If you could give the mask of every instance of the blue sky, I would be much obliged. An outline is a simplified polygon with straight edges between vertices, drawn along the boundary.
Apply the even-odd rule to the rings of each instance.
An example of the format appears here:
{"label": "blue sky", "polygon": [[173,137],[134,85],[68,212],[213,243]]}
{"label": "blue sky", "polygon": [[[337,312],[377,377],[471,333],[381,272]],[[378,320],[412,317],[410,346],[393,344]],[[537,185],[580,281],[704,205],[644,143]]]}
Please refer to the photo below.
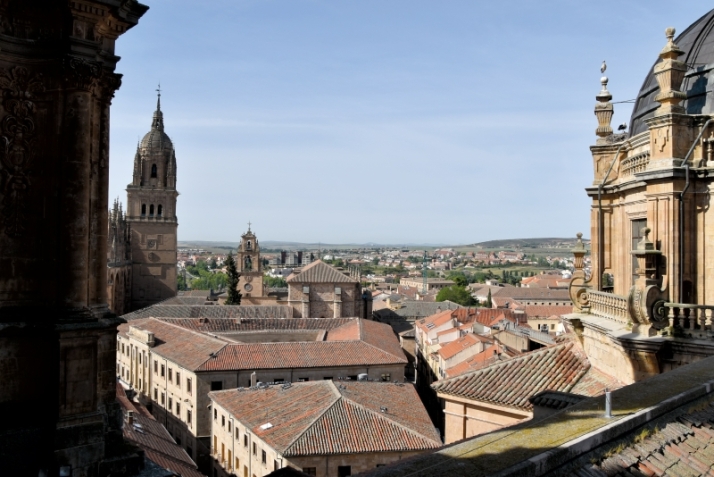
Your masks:
{"label": "blue sky", "polygon": [[[633,99],[665,42],[664,29],[673,25],[679,33],[711,8],[710,1],[690,0],[676,4],[661,0],[595,1],[561,0],[460,1],[210,0],[145,0],[151,8],[136,27],[118,40],[116,51],[122,58],[116,70],[125,76],[112,106],[110,195],[125,201],[137,139],[148,131],[156,101],[156,84],[161,81],[165,128],[177,148],[179,240],[238,241],[249,220],[261,240],[336,243],[470,243],[492,239],[575,235],[579,230],[589,236],[589,201],[583,190],[592,183],[592,164],[589,147],[595,140],[594,96],[599,92],[600,64],[606,58],[613,101]],[[618,104],[612,125],[630,120],[631,104]]]}

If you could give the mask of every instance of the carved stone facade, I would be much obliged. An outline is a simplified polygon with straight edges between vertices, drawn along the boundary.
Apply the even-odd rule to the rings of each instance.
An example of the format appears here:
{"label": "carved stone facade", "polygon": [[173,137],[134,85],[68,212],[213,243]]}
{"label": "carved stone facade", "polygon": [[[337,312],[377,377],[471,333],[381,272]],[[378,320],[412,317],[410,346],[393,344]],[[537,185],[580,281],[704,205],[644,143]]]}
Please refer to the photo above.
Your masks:
{"label": "carved stone facade", "polygon": [[236,259],[236,265],[240,275],[238,286],[239,290],[245,299],[264,297],[263,272],[259,243],[255,235],[251,230],[249,225],[248,231],[241,236],[241,242],[238,248]]}
{"label": "carved stone facade", "polygon": [[176,187],[177,169],[175,152],[172,142],[164,130],[163,114],[160,107],[160,94],[150,131],[144,136],[137,148],[134,163],[133,181],[127,187],[127,221],[131,229],[131,253],[133,264],[131,278],[131,309],[134,310],[148,306],[177,295],[177,233],[178,223],[176,213],[176,206],[178,194]]}
{"label": "carved stone facade", "polygon": [[[591,147],[595,181],[586,191],[591,198],[592,270],[586,275],[583,260],[586,251],[580,242],[575,251],[575,271],[570,290],[576,313],[567,317],[574,326],[593,365],[628,384],[714,354],[712,315],[714,310],[714,242],[708,239],[714,232],[714,215],[709,204],[714,187],[713,120],[696,101],[695,88],[707,83],[710,69],[688,70],[687,64],[700,64],[697,55],[714,55],[710,42],[714,15],[712,10],[675,41],[673,28],[666,29],[667,42],[653,71],[640,92],[630,128],[636,135],[613,138],[609,124],[612,117],[612,97],[607,90],[607,78],[602,79],[603,88],[597,97],[598,141]],[[691,48],[686,52],[676,46],[681,42]]]}
{"label": "carved stone facade", "polygon": [[114,54],[115,40],[138,21],[148,8],[132,0],[86,0],[69,2],[54,0],[0,0],[0,384],[0,457],[5,475],[107,476],[113,469],[109,459],[121,443],[119,408],[115,401],[114,360],[118,319],[108,311],[106,278],[110,103],[122,77],[114,72],[118,58]]}
{"label": "carved stone facade", "polygon": [[112,208],[109,212],[107,245],[108,249],[107,264],[107,297],[109,310],[120,316],[130,311],[131,303],[132,270],[131,249],[131,231],[124,212],[120,203],[116,200]]}

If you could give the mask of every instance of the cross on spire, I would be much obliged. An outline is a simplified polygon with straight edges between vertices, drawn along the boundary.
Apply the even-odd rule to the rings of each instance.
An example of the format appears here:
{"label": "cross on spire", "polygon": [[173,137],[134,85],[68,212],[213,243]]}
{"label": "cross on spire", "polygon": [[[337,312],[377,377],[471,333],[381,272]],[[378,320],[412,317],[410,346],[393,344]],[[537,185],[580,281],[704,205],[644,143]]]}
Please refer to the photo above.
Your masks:
{"label": "cross on spire", "polygon": [[252,231],[251,230],[251,222],[249,221],[248,223],[249,227],[248,232]]}
{"label": "cross on spire", "polygon": [[160,109],[160,100],[161,94],[160,81],[156,90],[158,94],[157,103],[157,111],[161,110]]}

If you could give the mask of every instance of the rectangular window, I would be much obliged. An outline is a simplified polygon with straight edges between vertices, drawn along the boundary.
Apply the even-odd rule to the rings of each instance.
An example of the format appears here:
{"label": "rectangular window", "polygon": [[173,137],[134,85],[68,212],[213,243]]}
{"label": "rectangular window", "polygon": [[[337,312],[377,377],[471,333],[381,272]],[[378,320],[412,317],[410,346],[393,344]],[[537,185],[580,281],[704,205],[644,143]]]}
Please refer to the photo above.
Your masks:
{"label": "rectangular window", "polygon": [[173,401],[172,397],[169,397],[168,400],[168,406],[169,410],[173,408]]}
{"label": "rectangular window", "polygon": [[191,378],[187,378],[186,383],[187,392],[190,394],[192,393],[192,382]]}
{"label": "rectangular window", "polygon": [[274,469],[272,470],[278,470],[279,466],[278,465],[278,461],[276,460],[274,460],[274,466],[273,464]]}
{"label": "rectangular window", "polygon": [[180,378],[180,374],[177,370],[176,375],[176,385],[180,388],[181,383]]}
{"label": "rectangular window", "polygon": [[142,364],[142,356],[140,353],[138,357],[139,361],[139,364]]}
{"label": "rectangular window", "polygon": [[263,464],[266,464],[267,459],[266,452],[267,451],[263,450],[261,452],[261,460]]}
{"label": "rectangular window", "polygon": [[168,378],[169,382],[172,382],[173,372],[172,368],[169,368],[168,371]]}
{"label": "rectangular window", "polygon": [[161,404],[164,405],[165,403],[165,394],[163,391],[161,394]]}
{"label": "rectangular window", "polygon": [[257,448],[256,443],[253,443],[252,450],[253,455],[256,455],[257,453]]}
{"label": "rectangular window", "polygon": [[154,362],[154,371],[156,375],[158,372],[158,362],[156,359]]}
{"label": "rectangular window", "polygon": [[235,439],[238,440],[240,436],[239,428],[236,425],[235,430]]}
{"label": "rectangular window", "polygon": [[232,432],[232,425],[230,421],[228,423],[228,431],[229,433]]}
{"label": "rectangular window", "polygon": [[163,363],[161,366],[161,371],[160,375],[161,377],[165,377],[165,366]]}
{"label": "rectangular window", "polygon": [[180,402],[176,402],[176,414],[179,418],[180,416]]}
{"label": "rectangular window", "polygon": [[240,467],[240,461],[238,457],[236,457],[235,460],[235,468],[237,471]]}
{"label": "rectangular window", "polygon": [[221,424],[222,427],[225,427],[225,417],[226,416],[222,415]]}
{"label": "rectangular window", "polygon": [[154,390],[154,399],[155,401],[158,400],[158,390],[156,387]]}
{"label": "rectangular window", "polygon": [[337,472],[338,477],[347,477],[351,475],[351,466],[338,466],[338,474]]}
{"label": "rectangular window", "polygon": [[244,447],[248,447],[248,435],[246,434],[244,434],[244,440],[243,438],[244,443]]}
{"label": "rectangular window", "polygon": [[192,412],[191,410],[187,410],[187,422],[191,427],[192,421]]}
{"label": "rectangular window", "polygon": [[[383,373],[385,374],[381,374],[381,381],[388,382],[391,380],[391,374],[387,373]],[[348,473],[347,475],[349,475]]]}
{"label": "rectangular window", "polygon": [[217,420],[217,411],[218,410],[214,409],[214,420]]}
{"label": "rectangular window", "polygon": [[[644,236],[641,230],[647,226],[647,219],[637,219],[631,221],[631,229],[632,233],[631,250],[636,250],[638,244]],[[637,277],[636,273],[637,265],[637,257],[634,255],[632,255],[632,284],[634,285]],[[603,287],[605,287],[606,283],[603,283]]]}
{"label": "rectangular window", "polygon": [[317,475],[316,471],[316,467],[304,467],[303,469],[302,467],[302,472],[306,474],[311,476],[315,476]]}
{"label": "rectangular window", "polygon": [[211,384],[211,391],[216,391],[221,390],[223,389],[222,382],[223,381],[212,381]]}

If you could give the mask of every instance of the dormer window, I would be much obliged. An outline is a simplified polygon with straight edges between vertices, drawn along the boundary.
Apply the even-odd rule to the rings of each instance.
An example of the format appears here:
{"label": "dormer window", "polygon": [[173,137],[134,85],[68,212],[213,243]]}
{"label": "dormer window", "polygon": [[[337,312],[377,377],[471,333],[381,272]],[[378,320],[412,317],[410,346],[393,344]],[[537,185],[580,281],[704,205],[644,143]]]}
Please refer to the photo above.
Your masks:
{"label": "dormer window", "polygon": [[156,178],[157,176],[157,168],[156,164],[152,164],[151,169],[151,178]]}

